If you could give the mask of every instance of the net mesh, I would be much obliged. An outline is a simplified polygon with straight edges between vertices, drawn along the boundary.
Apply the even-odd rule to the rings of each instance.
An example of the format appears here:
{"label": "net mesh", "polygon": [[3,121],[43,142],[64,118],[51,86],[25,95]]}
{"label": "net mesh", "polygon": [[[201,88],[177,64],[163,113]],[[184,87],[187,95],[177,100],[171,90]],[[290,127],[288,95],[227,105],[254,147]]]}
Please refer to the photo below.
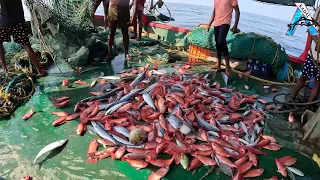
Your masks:
{"label": "net mesh", "polygon": [[32,19],[31,23],[33,38],[32,42],[34,47],[41,47],[44,51],[50,52],[55,59],[68,59],[68,62],[73,65],[84,65],[88,64],[88,57],[93,46],[99,40],[97,35],[94,40],[93,37],[94,32],[91,23],[90,9],[91,9],[93,1],[89,0],[26,0],[25,2],[32,15]]}
{"label": "net mesh", "polygon": [[[253,58],[268,64],[271,66],[276,74],[278,80],[281,81],[285,80],[287,76],[288,62],[289,58],[284,49],[281,45],[276,43],[272,38],[254,33],[243,33],[233,34],[230,30],[227,36],[227,42],[230,54],[230,56],[236,59],[248,59]],[[205,28],[194,28],[191,32],[188,38],[188,42],[197,46],[208,49],[215,50],[214,30],[212,29],[208,32],[206,32]]]}

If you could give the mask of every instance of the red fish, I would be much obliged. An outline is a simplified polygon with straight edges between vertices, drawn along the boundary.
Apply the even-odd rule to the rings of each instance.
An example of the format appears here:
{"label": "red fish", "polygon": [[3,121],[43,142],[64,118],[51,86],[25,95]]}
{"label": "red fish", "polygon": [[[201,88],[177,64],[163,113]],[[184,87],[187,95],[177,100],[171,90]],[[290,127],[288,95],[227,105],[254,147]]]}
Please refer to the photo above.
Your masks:
{"label": "red fish", "polygon": [[191,171],[201,166],[202,165],[201,161],[197,158],[193,158],[195,159],[192,159],[189,166],[187,170],[190,171]]}
{"label": "red fish", "polygon": [[278,169],[279,174],[280,173],[285,177],[287,177],[287,173],[286,169],[283,164],[281,164],[276,158],[275,162]]}
{"label": "red fish", "polygon": [[248,159],[248,156],[245,156],[241,158],[236,161],[235,160],[235,165],[239,166],[238,167],[248,161],[249,157]]}
{"label": "red fish", "polygon": [[27,176],[23,177],[24,178],[20,180],[32,180],[32,177],[30,176]]}
{"label": "red fish", "polygon": [[285,166],[290,166],[296,163],[297,159],[290,156],[286,156],[279,158],[278,161]]}
{"label": "red fish", "polygon": [[69,86],[70,84],[69,80],[68,79],[64,79],[62,82],[62,86]]}
{"label": "red fish", "polygon": [[222,88],[218,89],[224,92],[230,93],[235,89],[225,88]]}
{"label": "red fish", "polygon": [[114,159],[121,159],[126,151],[126,146],[124,145],[120,147],[119,147],[115,153],[113,154],[112,152],[111,157]]}
{"label": "red fish", "polygon": [[35,113],[34,108],[35,107],[31,106],[31,110],[29,112],[22,116],[23,121],[24,120],[27,120],[33,116],[36,112]]}
{"label": "red fish", "polygon": [[256,101],[252,98],[251,97],[247,98],[243,98],[240,102],[240,105],[245,104],[252,104]]}
{"label": "red fish", "polygon": [[110,141],[105,139],[100,138],[98,139],[97,140],[98,143],[103,145],[106,146],[114,146],[115,144],[114,143]]}
{"label": "red fish", "polygon": [[229,159],[225,157],[221,156],[218,154],[216,154],[216,156],[219,160],[221,162],[231,167],[239,168],[236,166],[238,165],[236,165]]}
{"label": "red fish", "polygon": [[55,115],[60,117],[69,116],[69,113],[65,112],[51,112],[52,115]]}
{"label": "red fish", "polygon": [[265,149],[272,150],[273,151],[277,151],[281,149],[281,146],[277,144],[269,144],[269,145],[262,147]]}
{"label": "red fish", "polygon": [[163,142],[157,146],[156,149],[156,153],[158,154],[162,152],[167,146],[168,145],[167,142]]}
{"label": "red fish", "polygon": [[67,115],[66,121],[70,121],[75,119],[79,117],[81,113],[75,113],[77,114],[72,114],[68,116]]}
{"label": "red fish", "polygon": [[271,141],[266,139],[264,139],[260,141],[256,146],[257,148],[261,148],[270,144]]}
{"label": "red fish", "polygon": [[162,96],[158,95],[157,96],[158,101],[157,102],[160,114],[161,113],[165,113],[165,112],[167,108],[165,105],[165,100]]}
{"label": "red fish", "polygon": [[264,179],[267,180],[278,180],[278,177],[276,176],[274,176],[268,179]]}
{"label": "red fish", "polygon": [[266,104],[268,102],[264,99],[258,99],[258,101],[264,104]]}
{"label": "red fish", "polygon": [[88,147],[87,155],[88,157],[87,162],[96,163],[98,159],[97,158],[95,155],[95,154],[97,151],[99,145],[96,139],[95,139],[91,140],[91,141]]}
{"label": "red fish", "polygon": [[51,99],[56,103],[60,103],[65,101],[70,99],[68,98],[70,97],[62,96],[64,97],[56,98],[51,97]]}
{"label": "red fish", "polygon": [[250,161],[252,162],[255,167],[257,167],[258,163],[258,160],[256,155],[249,151],[248,150],[248,154],[247,152]]}
{"label": "red fish", "polygon": [[98,96],[103,94],[103,92],[88,92],[93,95]]}
{"label": "red fish", "polygon": [[60,117],[60,118],[55,120],[52,124],[52,126],[58,126],[64,124],[66,122],[66,118],[68,117]]}
{"label": "red fish", "polygon": [[149,161],[149,163],[155,166],[161,167],[168,166],[173,162],[174,158],[173,157],[170,159],[165,159],[167,160],[159,159],[153,159]]}
{"label": "red fish", "polygon": [[141,169],[146,168],[148,165],[148,163],[142,160],[127,159],[126,161],[132,166],[138,170]]}
{"label": "red fish", "polygon": [[200,155],[196,155],[196,159],[197,157],[203,164],[208,166],[212,166],[216,165],[215,159],[214,161],[212,158],[211,158],[204,156]]}
{"label": "red fish", "polygon": [[100,109],[99,111],[99,106],[97,105],[95,105],[93,110],[89,116],[88,114],[88,118],[94,117],[95,116],[99,113]]}
{"label": "red fish", "polygon": [[191,146],[194,147],[196,149],[203,151],[211,151],[212,150],[212,146],[209,145],[211,144],[205,144],[201,143],[203,144],[195,144]]}
{"label": "red fish", "polygon": [[273,137],[265,135],[261,135],[261,136],[263,139],[270,140],[271,143],[277,143],[276,139]]}
{"label": "red fish", "polygon": [[264,171],[264,169],[260,168],[258,169],[254,169],[247,172],[243,177],[245,178],[258,177],[262,175]]}
{"label": "red fish", "polygon": [[154,172],[149,176],[148,180],[159,180],[164,177],[166,177],[164,176],[168,173],[169,169],[169,166],[164,166],[166,167],[163,167]]}
{"label": "red fish", "polygon": [[249,161],[245,163],[241,165],[240,165],[238,170],[240,174],[243,174],[249,170],[253,165],[254,164],[250,161]]}
{"label": "red fish", "polygon": [[293,116],[293,112],[290,112],[289,114],[288,121],[291,123],[295,123],[296,121],[295,117]]}
{"label": "red fish", "polygon": [[85,131],[86,131],[86,124],[84,124],[84,123],[80,121],[76,128],[76,131],[79,136],[82,136]]}
{"label": "red fish", "polygon": [[224,140],[220,138],[216,138],[212,141],[215,143],[221,146],[227,147],[230,148],[234,148],[234,147]]}
{"label": "red fish", "polygon": [[221,156],[226,157],[230,157],[230,154],[227,152],[229,151],[227,151],[219,145],[213,142],[211,144],[214,151]]}
{"label": "red fish", "polygon": [[80,80],[78,80],[74,82],[74,84],[83,85],[87,85],[87,83]]}
{"label": "red fish", "polygon": [[52,106],[59,107],[63,107],[68,105],[70,101],[71,100],[67,100],[60,103],[52,104],[50,105]]}

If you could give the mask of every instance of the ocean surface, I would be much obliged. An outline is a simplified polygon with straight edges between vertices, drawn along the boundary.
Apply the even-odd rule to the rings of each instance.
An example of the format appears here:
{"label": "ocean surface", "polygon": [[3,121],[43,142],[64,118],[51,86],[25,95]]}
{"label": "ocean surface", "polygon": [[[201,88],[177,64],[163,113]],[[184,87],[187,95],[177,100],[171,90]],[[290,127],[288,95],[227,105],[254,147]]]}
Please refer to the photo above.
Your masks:
{"label": "ocean surface", "polygon": [[[291,55],[298,56],[302,53],[304,49],[307,36],[306,27],[298,27],[294,35],[295,36],[286,36],[286,32],[288,28],[288,23],[292,20],[285,21],[265,16],[258,15],[245,12],[241,12],[241,15],[239,25],[239,29],[243,32],[253,32],[271,37],[278,43],[282,45],[285,49],[287,53]],[[213,7],[194,5],[183,4],[177,3],[166,3],[175,21],[168,23],[171,25],[182,27],[190,29],[197,27],[200,24],[207,24],[209,21],[212,13]],[[164,7],[159,11],[162,13],[169,16],[168,10]],[[96,14],[103,15],[103,10],[101,5],[97,10]],[[27,18],[31,16],[25,10]]]}

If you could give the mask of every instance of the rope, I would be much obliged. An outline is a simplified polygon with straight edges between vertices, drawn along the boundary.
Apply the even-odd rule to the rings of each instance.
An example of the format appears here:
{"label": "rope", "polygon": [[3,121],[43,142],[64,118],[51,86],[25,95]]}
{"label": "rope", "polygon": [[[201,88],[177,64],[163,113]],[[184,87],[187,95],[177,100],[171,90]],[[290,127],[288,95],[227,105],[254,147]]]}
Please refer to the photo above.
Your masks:
{"label": "rope", "polygon": [[166,3],[163,2],[163,4],[166,8],[168,10],[169,16],[170,17],[169,21],[163,21],[160,19],[158,17],[155,13],[154,11],[155,10],[159,13],[160,13],[156,7],[157,3],[154,5],[153,9],[155,9],[153,11],[149,11],[156,19],[156,20],[161,22],[164,23],[170,23],[172,18],[171,12],[167,6]]}
{"label": "rope", "polygon": [[249,56],[249,60],[251,58],[254,51],[255,43],[256,43],[256,39],[254,38],[252,39],[254,40],[251,52]]}

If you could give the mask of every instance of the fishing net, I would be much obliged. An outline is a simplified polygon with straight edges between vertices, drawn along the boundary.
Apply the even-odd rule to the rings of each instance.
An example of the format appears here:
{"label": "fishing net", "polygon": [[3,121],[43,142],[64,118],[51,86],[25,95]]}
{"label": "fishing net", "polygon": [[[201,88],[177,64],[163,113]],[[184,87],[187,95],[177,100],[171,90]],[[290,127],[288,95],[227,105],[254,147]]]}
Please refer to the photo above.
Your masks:
{"label": "fishing net", "polygon": [[34,87],[33,80],[25,74],[23,73],[10,73],[7,75],[3,74],[5,73],[0,73],[0,82],[1,86],[0,93],[0,118],[8,117],[9,116],[13,113],[16,108],[30,98],[34,92]]}
{"label": "fishing net", "polygon": [[[91,19],[90,12],[93,0],[65,0],[61,1],[57,0],[26,0],[25,2],[31,13],[32,17],[31,25],[34,38],[39,39],[39,43],[34,43],[33,47],[41,48],[47,52],[51,53],[55,59],[66,59],[72,65],[79,66],[88,64],[91,59],[100,59],[105,57],[107,48],[106,49],[105,41],[107,41],[108,32],[99,32],[95,31],[91,24]],[[98,47],[100,53],[95,53]]]}
{"label": "fishing net", "polygon": [[5,52],[6,61],[7,65],[15,55],[17,53],[23,50],[23,46],[22,46],[19,44],[12,42],[4,42],[3,44]]}
{"label": "fishing net", "polygon": [[[277,80],[282,81],[286,79],[289,66],[288,61],[288,56],[285,51],[283,47],[275,42],[272,38],[254,33],[243,33],[233,34],[230,30],[227,37],[227,42],[230,54],[231,57],[237,59],[255,59],[262,62],[266,63],[271,66],[276,74]],[[197,46],[200,47],[212,50],[215,50],[214,30],[212,29],[208,32],[206,32],[205,28],[194,28],[188,37],[188,42]]]}

